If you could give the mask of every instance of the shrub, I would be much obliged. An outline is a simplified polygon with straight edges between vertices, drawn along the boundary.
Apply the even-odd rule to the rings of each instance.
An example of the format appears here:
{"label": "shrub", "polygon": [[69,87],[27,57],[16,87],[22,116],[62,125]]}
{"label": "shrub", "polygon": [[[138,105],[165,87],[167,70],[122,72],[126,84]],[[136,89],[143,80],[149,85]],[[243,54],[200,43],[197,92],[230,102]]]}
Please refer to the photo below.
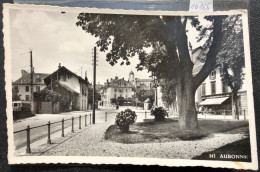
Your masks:
{"label": "shrub", "polygon": [[151,115],[154,116],[155,116],[155,121],[163,121],[164,120],[167,115],[168,117],[168,114],[166,110],[164,109],[162,108],[164,107],[155,107],[151,109]]}
{"label": "shrub", "polygon": [[136,120],[137,116],[135,112],[129,109],[124,110],[126,111],[122,111],[117,114],[116,119],[116,123],[119,127],[121,131],[121,132],[125,133],[129,131],[129,125],[134,123]]}

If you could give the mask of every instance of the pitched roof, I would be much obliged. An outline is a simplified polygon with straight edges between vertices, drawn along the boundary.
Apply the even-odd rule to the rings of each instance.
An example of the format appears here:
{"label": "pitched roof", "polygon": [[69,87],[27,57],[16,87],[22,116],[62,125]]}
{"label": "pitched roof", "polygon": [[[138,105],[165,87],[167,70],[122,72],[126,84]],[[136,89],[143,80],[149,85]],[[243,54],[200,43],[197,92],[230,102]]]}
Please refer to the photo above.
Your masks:
{"label": "pitched roof", "polygon": [[129,87],[134,88],[134,86],[128,81],[124,80],[124,78],[120,79],[115,79],[111,81],[113,82],[108,82],[108,84],[103,87],[101,87],[103,88],[99,90],[101,90],[108,89],[106,88],[113,87],[121,87],[118,85],[121,81],[122,83],[123,81],[125,86],[123,87]]}
{"label": "pitched roof", "polygon": [[[30,84],[31,80],[31,73],[25,73],[23,76],[12,83],[14,85],[26,85]],[[44,84],[43,79],[49,75],[50,74],[42,73],[33,73],[33,83],[36,84]]]}
{"label": "pitched roof", "polygon": [[56,70],[56,71],[44,78],[44,83],[45,81],[46,85],[50,85],[48,84],[50,79],[52,76],[56,77],[57,75],[57,73],[64,72],[66,72],[74,76],[80,80],[78,81],[80,81],[86,84],[87,85],[89,85],[89,82],[84,79],[68,69],[66,67],[62,66],[63,67],[58,67],[60,68]]}

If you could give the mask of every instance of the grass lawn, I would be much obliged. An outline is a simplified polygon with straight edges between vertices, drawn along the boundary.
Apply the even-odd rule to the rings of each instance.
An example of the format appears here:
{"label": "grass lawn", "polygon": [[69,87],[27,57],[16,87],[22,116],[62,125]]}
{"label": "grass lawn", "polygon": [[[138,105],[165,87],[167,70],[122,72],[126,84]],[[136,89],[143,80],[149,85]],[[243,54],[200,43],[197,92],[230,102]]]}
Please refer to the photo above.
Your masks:
{"label": "grass lawn", "polygon": [[[202,160],[208,159],[215,160],[220,160],[224,161],[226,160],[230,161],[231,159],[223,156],[224,154],[222,153],[225,153],[225,155],[246,155],[247,158],[245,159],[232,159],[232,160],[237,161],[247,162],[251,162],[250,141],[249,137],[246,138],[232,143],[228,144],[213,151],[203,153],[202,155],[195,157],[194,157],[191,159]],[[210,158],[210,155],[214,154],[215,154],[215,158]]]}
{"label": "grass lawn", "polygon": [[162,122],[156,122],[152,121],[136,123],[130,126],[130,133],[121,133],[117,126],[113,125],[108,128],[105,134],[105,139],[121,143],[133,144],[136,143],[162,142],[182,140],[195,140],[204,138],[214,133],[232,132],[232,130],[243,127],[249,127],[248,121],[242,121],[244,120],[237,121],[229,120],[231,121],[225,120],[227,121],[221,120],[211,120],[203,119],[199,120],[199,129],[196,131],[184,131],[180,130],[178,124],[178,119],[167,118]]}

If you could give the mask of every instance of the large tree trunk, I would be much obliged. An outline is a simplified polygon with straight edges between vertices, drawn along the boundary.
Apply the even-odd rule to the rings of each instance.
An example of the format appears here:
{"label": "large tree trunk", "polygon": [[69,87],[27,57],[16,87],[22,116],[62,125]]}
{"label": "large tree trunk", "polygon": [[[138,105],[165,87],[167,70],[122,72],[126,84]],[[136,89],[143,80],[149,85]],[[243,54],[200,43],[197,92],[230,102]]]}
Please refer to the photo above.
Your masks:
{"label": "large tree trunk", "polygon": [[232,113],[233,119],[239,119],[239,114],[240,114],[238,106],[238,94],[237,96],[238,91],[237,90],[233,90],[232,93],[231,97],[232,99]]}
{"label": "large tree trunk", "polygon": [[186,76],[184,76],[179,80],[181,80],[178,85],[177,88],[176,92],[177,98],[177,106],[179,113],[179,123],[180,129],[187,130],[196,130],[198,127],[198,123],[196,111],[195,106],[195,89],[191,77]]}

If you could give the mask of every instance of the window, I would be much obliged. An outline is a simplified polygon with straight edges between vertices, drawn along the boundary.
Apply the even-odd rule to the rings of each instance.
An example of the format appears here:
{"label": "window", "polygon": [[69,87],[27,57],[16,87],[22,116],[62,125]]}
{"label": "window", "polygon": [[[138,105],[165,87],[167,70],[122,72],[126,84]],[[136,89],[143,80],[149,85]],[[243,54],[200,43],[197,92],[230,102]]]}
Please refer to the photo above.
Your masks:
{"label": "window", "polygon": [[114,98],[116,98],[116,94],[114,94]]}
{"label": "window", "polygon": [[222,91],[223,93],[227,92],[227,87],[225,83],[223,81],[222,84]]}
{"label": "window", "polygon": [[19,91],[18,86],[14,86],[15,93],[18,93]]}
{"label": "window", "polygon": [[65,73],[62,77],[62,80],[65,81],[67,80],[67,77]]}
{"label": "window", "polygon": [[115,87],[114,91],[117,92],[117,89]]}
{"label": "window", "polygon": [[126,93],[128,91],[126,88]]}
{"label": "window", "polygon": [[29,92],[29,86],[26,86],[25,91],[28,92]]}
{"label": "window", "polygon": [[29,95],[26,95],[26,101],[29,101]]}
{"label": "window", "polygon": [[40,92],[40,86],[36,86],[36,92]]}
{"label": "window", "polygon": [[211,94],[215,94],[216,92],[216,82],[214,81],[212,82],[211,83]]}
{"label": "window", "polygon": [[202,96],[206,95],[206,83],[203,83],[202,86]]}
{"label": "window", "polygon": [[41,78],[37,78],[36,81],[37,82],[41,82]]}
{"label": "window", "polygon": [[220,76],[223,75],[223,69],[221,68],[219,68]]}
{"label": "window", "polygon": [[210,75],[210,79],[212,80],[216,78],[216,71],[215,70],[211,72]]}

